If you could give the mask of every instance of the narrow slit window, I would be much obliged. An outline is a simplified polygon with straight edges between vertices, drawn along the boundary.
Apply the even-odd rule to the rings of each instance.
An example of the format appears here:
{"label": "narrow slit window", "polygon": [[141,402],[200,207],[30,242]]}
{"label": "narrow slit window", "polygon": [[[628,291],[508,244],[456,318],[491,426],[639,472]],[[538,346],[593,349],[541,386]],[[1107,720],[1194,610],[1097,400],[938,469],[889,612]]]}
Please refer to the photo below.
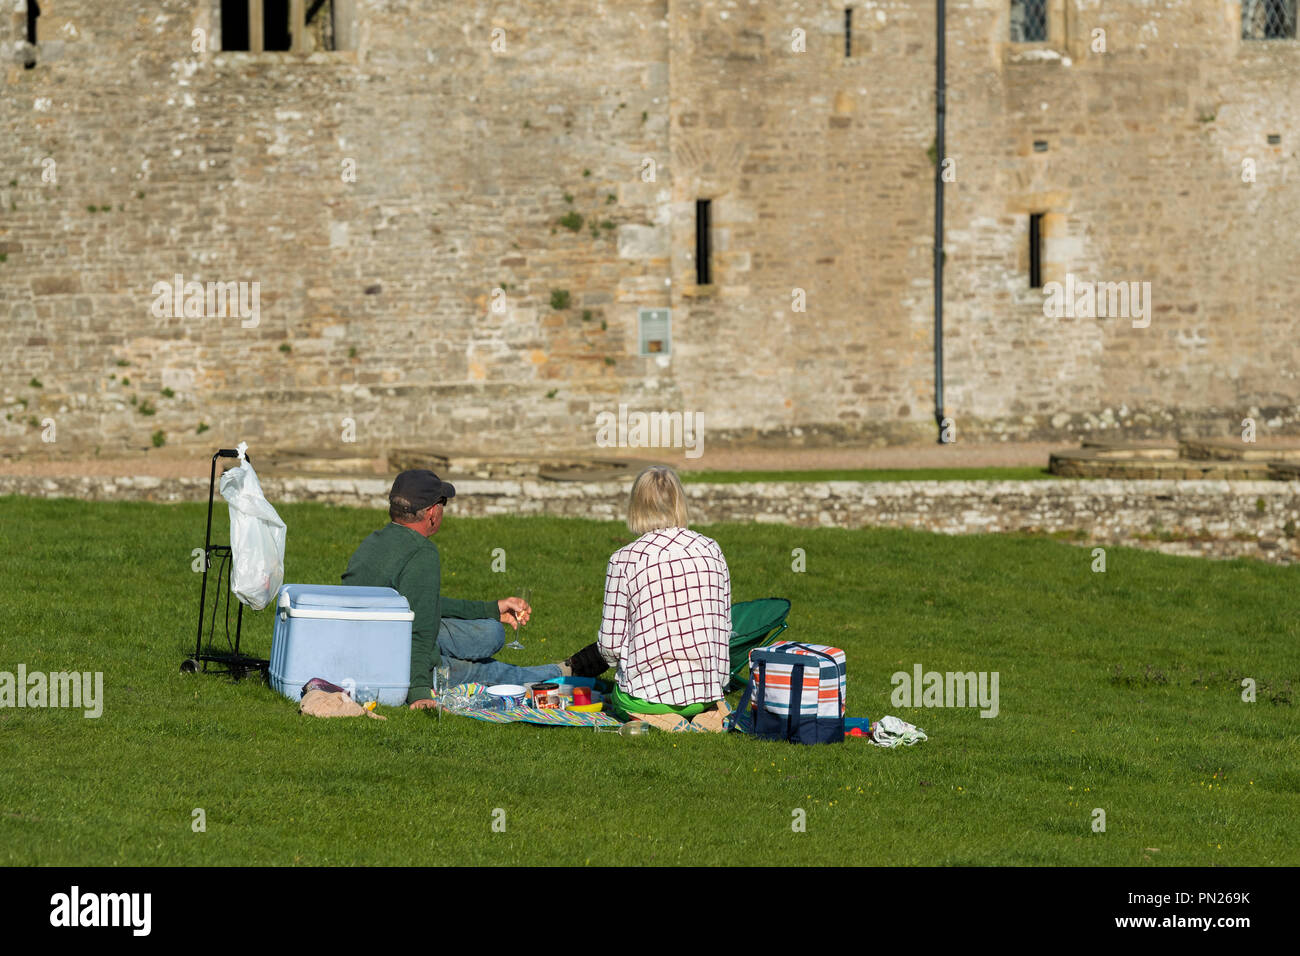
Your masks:
{"label": "narrow slit window", "polygon": [[698,285],[710,285],[711,279],[710,258],[711,254],[710,237],[711,209],[711,200],[707,199],[696,200],[696,280]]}
{"label": "narrow slit window", "polygon": [[846,58],[851,57],[852,45],[852,8],[846,7],[844,11],[845,39],[845,50],[844,54]]}
{"label": "narrow slit window", "polygon": [[1042,288],[1041,263],[1042,240],[1041,225],[1043,213],[1031,213],[1029,220],[1029,279],[1031,288]]}
{"label": "narrow slit window", "polygon": [[290,0],[262,0],[264,50],[278,52],[289,51],[292,47],[292,29],[290,25]]}
{"label": "narrow slit window", "polygon": [[24,55],[24,69],[32,69],[36,66],[37,26],[37,20],[41,13],[37,0],[27,0],[26,9],[26,39],[29,46]]}
{"label": "narrow slit window", "polygon": [[249,17],[249,0],[221,0],[221,48],[225,51],[246,51],[250,49]]}

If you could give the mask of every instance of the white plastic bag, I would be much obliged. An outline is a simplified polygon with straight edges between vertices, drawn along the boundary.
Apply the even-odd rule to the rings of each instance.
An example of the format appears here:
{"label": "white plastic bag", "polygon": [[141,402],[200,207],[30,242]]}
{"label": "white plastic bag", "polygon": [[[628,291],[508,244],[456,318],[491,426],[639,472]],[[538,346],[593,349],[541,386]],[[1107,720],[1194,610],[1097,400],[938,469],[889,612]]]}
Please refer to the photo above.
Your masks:
{"label": "white plastic bag", "polygon": [[892,748],[901,745],[912,746],[921,741],[928,740],[926,733],[921,729],[907,722],[895,717],[887,715],[881,718],[872,730],[871,737],[873,743],[883,747]]}
{"label": "white plastic bag", "polygon": [[253,467],[245,458],[246,443],[241,442],[238,447],[240,465],[223,472],[220,479],[220,492],[229,504],[231,533],[230,544],[232,553],[231,590],[241,602],[254,610],[261,610],[271,602],[283,582],[286,527],[265,497]]}

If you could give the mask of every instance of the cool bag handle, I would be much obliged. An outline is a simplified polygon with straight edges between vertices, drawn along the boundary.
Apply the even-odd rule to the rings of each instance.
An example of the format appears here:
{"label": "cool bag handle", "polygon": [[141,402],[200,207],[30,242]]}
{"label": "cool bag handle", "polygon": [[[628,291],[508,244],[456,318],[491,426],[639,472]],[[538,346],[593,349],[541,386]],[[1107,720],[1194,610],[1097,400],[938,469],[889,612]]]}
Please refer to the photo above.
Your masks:
{"label": "cool bag handle", "polygon": [[[755,681],[754,681],[751,667],[751,678],[747,683],[744,691],[735,711],[727,719],[727,727],[729,731],[736,729],[751,700]],[[758,666],[759,670],[758,682],[762,685],[764,680],[765,664],[760,662]],[[755,729],[751,725],[751,732]],[[762,698],[760,697],[760,707]]]}
{"label": "cool bag handle", "polygon": [[797,739],[798,731],[802,721],[802,707],[804,666],[800,664],[795,664],[792,669],[786,732],[786,740],[792,741]]}

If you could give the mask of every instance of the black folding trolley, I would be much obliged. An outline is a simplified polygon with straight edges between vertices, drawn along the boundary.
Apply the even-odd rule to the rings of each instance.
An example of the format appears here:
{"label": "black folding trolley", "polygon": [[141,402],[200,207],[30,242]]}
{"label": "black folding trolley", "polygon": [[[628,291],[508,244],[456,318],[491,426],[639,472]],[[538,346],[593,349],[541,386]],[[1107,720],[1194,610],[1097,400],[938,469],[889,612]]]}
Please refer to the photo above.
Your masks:
{"label": "black folding trolley", "polygon": [[[265,671],[269,666],[268,660],[242,654],[240,650],[243,603],[236,601],[238,605],[233,642],[230,633],[229,613],[232,595],[229,582],[232,553],[230,545],[213,545],[212,540],[212,518],[217,476],[217,459],[222,458],[239,458],[238,450],[220,448],[212,457],[197,635],[194,655],[182,662],[180,668],[183,673],[207,672],[210,664],[219,665],[234,678],[239,679],[255,671]],[[204,623],[209,572],[215,559],[218,572],[206,643],[204,637]],[[214,646],[215,628],[222,599],[222,580],[226,580],[224,619],[225,650]],[[251,461],[251,456],[245,453],[245,460]]]}

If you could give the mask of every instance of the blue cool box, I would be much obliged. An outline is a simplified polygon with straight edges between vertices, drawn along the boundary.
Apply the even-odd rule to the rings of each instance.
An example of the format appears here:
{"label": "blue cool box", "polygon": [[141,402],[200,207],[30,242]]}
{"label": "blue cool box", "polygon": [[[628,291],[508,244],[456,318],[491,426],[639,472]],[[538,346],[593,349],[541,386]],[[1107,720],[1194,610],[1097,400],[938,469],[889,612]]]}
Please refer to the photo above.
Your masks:
{"label": "blue cool box", "polygon": [[297,702],[304,684],[317,676],[340,686],[373,689],[382,705],[397,706],[404,704],[409,690],[413,614],[405,598],[392,588],[286,584],[278,592],[269,673],[272,688]]}

